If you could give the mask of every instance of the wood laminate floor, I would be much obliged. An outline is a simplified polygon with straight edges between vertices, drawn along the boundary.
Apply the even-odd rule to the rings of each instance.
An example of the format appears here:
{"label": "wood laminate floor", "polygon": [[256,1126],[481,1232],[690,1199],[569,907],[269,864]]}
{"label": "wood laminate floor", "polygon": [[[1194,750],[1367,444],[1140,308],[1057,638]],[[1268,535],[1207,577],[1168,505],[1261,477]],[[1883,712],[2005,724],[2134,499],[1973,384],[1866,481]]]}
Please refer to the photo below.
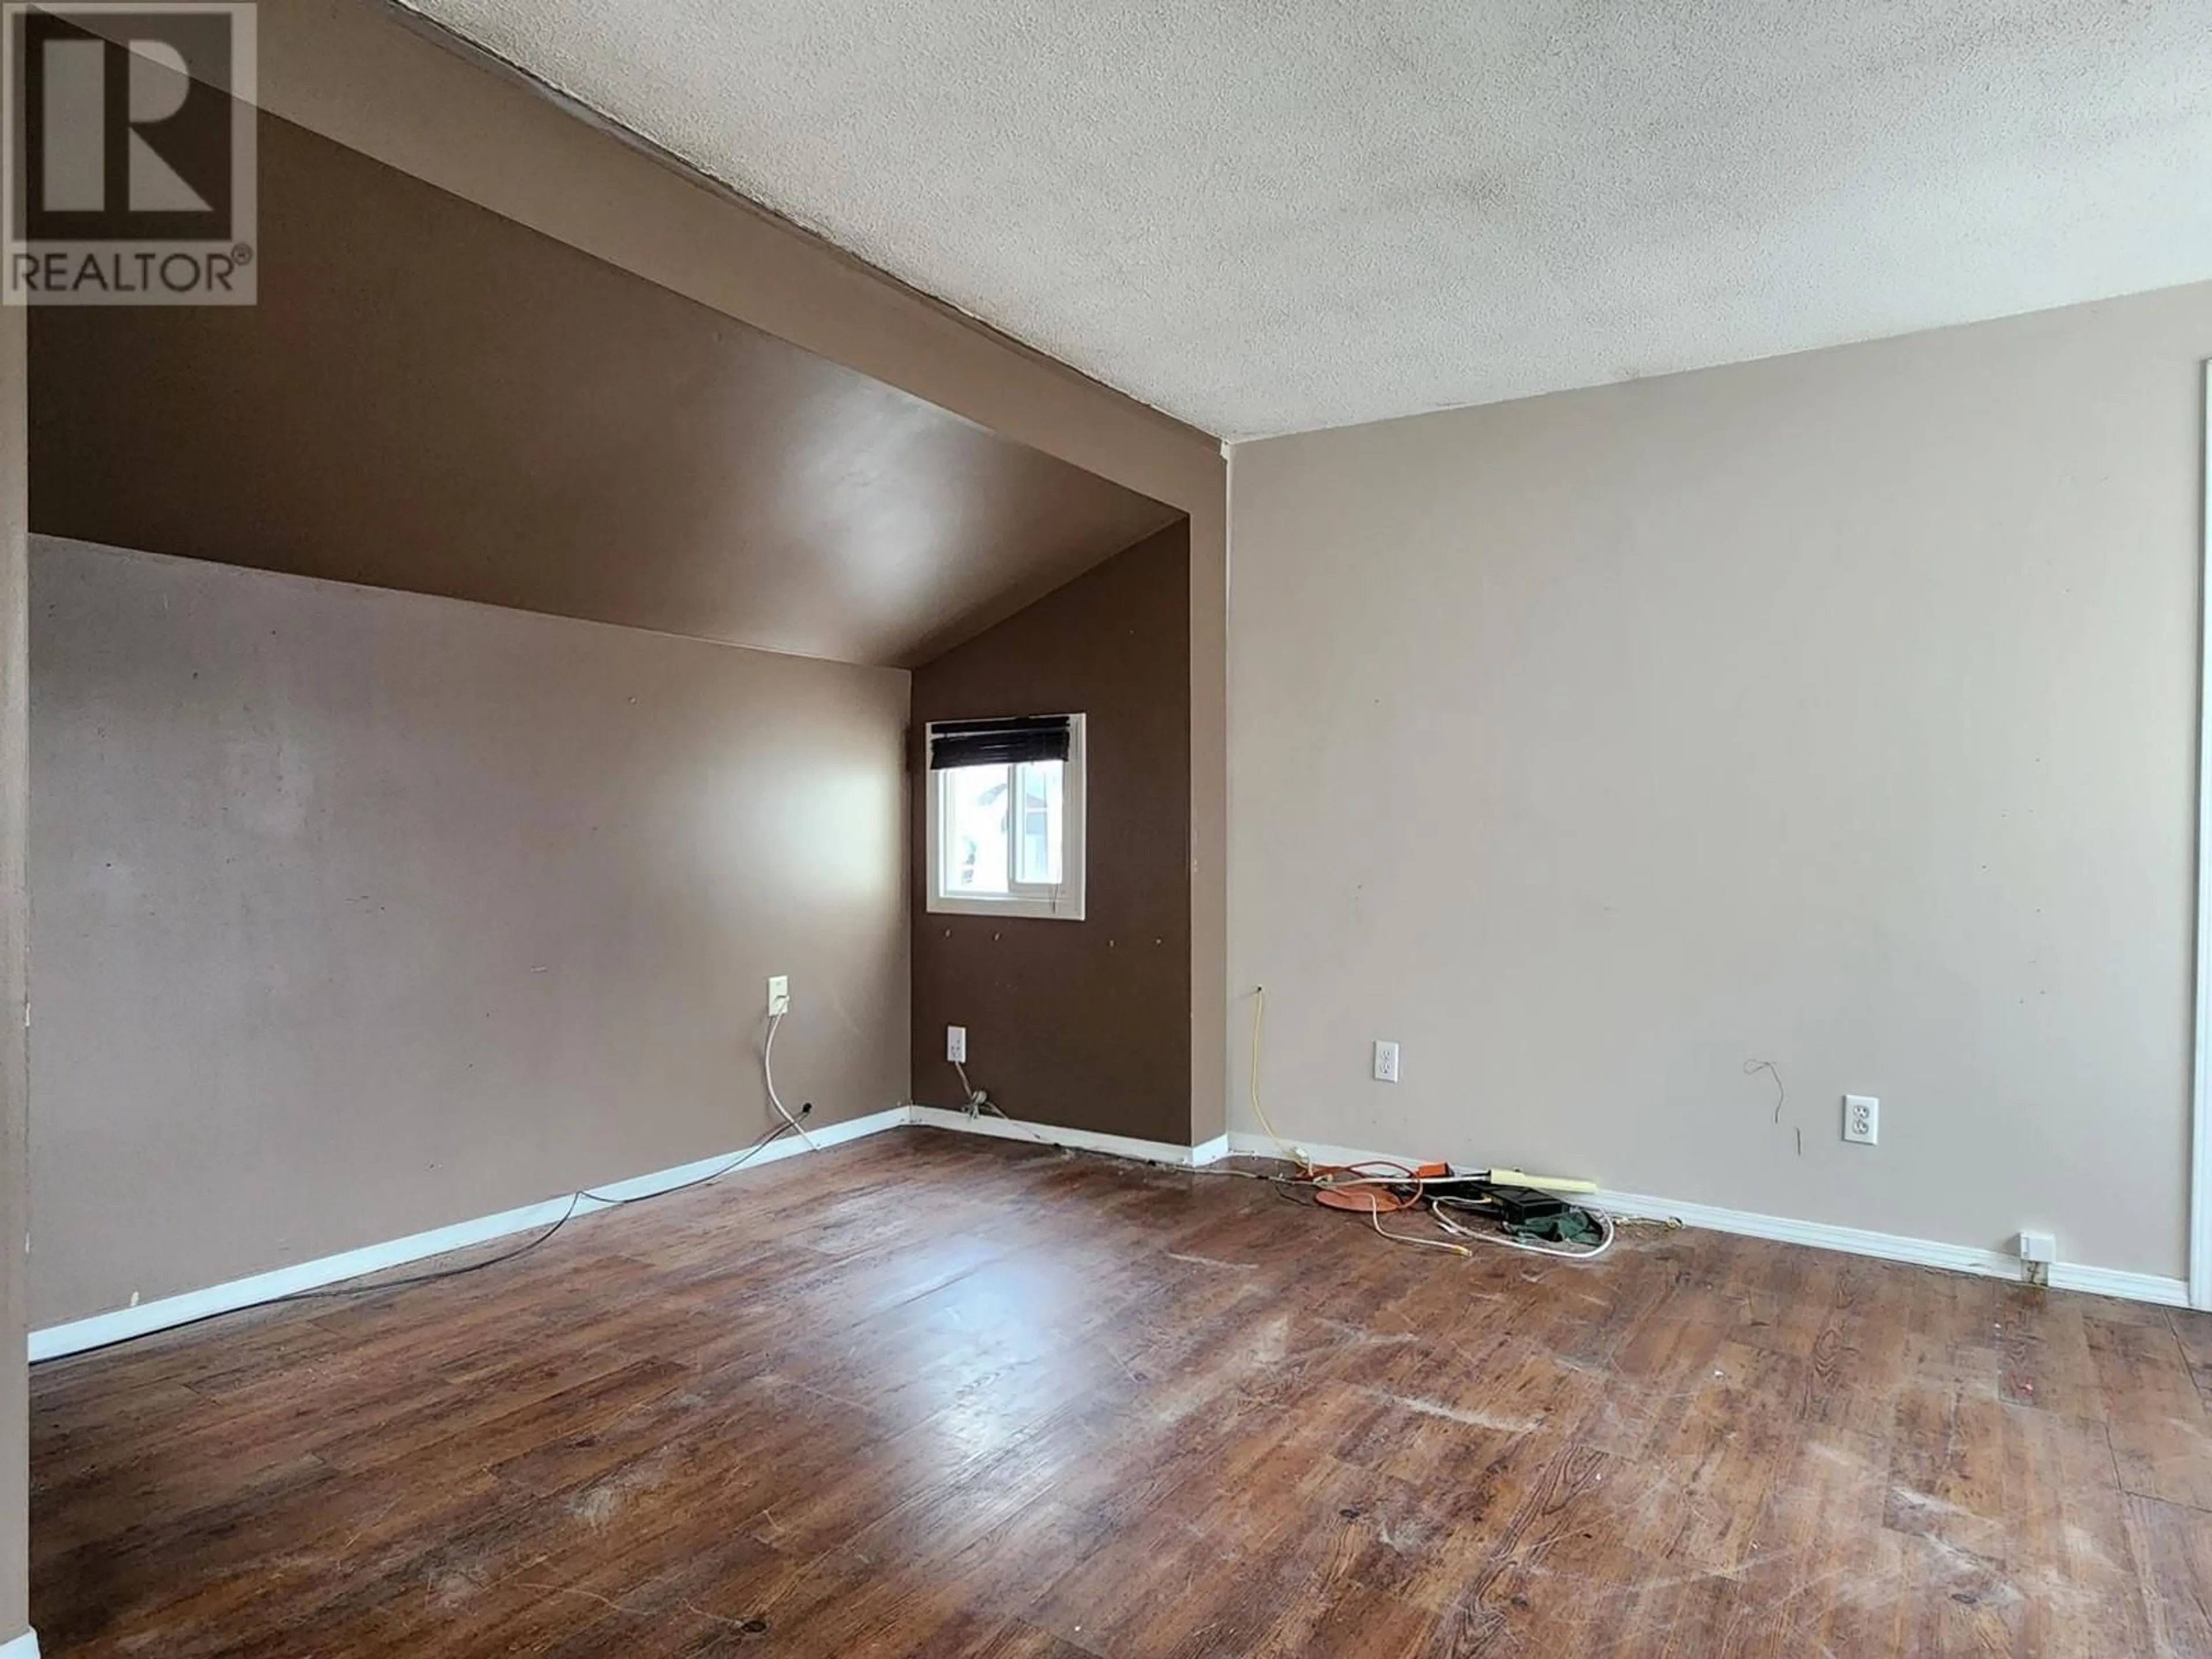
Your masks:
{"label": "wood laminate floor", "polygon": [[33,1616],[49,1656],[866,1655],[1071,1659],[1087,1656],[1553,1656],[2212,1655],[2212,1319],[1704,1233],[1631,1232],[1603,1262],[1574,1266],[1494,1249],[1470,1263],[1387,1245],[1348,1218],[1287,1202],[1264,1182],[1177,1175],[999,1142],[908,1130],[579,1223],[524,1259],[443,1284],[258,1310],[33,1372]]}

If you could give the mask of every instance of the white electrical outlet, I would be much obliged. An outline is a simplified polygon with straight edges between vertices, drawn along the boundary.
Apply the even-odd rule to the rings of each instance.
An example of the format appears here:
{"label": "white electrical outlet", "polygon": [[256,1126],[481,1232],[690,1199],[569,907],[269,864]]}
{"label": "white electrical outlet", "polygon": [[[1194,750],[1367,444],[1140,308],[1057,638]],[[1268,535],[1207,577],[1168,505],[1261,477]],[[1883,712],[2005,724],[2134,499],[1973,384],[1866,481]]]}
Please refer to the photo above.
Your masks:
{"label": "white electrical outlet", "polygon": [[2020,1259],[2023,1261],[2039,1261],[2047,1266],[2058,1259],[2058,1235],[2055,1233],[2039,1233],[2023,1230],[2020,1237]]}
{"label": "white electrical outlet", "polygon": [[967,1031],[965,1026],[948,1025],[946,1029],[946,1058],[949,1062],[963,1063],[967,1057]]}
{"label": "white electrical outlet", "polygon": [[1844,1097],[1843,1138],[1845,1141],[1869,1146],[1877,1144],[1879,1123],[1879,1099],[1874,1097],[1847,1095]]}
{"label": "white electrical outlet", "polygon": [[1377,1040],[1374,1044],[1373,1064],[1373,1078],[1377,1081],[1395,1084],[1400,1081],[1400,1046],[1395,1042]]}
{"label": "white electrical outlet", "polygon": [[768,1011],[770,1018],[787,1013],[790,1006],[789,978],[786,975],[774,975],[768,978]]}

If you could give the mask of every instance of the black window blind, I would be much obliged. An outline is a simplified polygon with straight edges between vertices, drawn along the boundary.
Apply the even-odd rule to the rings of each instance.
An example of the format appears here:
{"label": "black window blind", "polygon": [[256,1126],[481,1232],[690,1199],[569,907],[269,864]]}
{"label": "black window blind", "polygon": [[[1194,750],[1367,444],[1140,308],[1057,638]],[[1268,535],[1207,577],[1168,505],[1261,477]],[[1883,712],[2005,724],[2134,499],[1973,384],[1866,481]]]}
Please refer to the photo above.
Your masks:
{"label": "black window blind", "polygon": [[1068,759],[1071,747],[1071,716],[1054,715],[937,722],[930,728],[929,767],[933,771],[981,765]]}

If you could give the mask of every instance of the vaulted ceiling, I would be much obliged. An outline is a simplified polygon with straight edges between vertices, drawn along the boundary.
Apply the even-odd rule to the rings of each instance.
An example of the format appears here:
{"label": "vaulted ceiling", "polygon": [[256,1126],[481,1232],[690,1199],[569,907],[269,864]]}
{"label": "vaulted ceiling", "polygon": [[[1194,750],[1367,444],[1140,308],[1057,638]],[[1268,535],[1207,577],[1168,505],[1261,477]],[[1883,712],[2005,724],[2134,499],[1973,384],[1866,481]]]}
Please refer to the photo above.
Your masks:
{"label": "vaulted ceiling", "polygon": [[254,307],[42,308],[29,319],[31,514],[35,531],[149,550],[453,597],[844,660],[907,665],[924,661],[1180,517],[1174,510],[716,313],[287,123],[260,119],[260,299]]}
{"label": "vaulted ceiling", "polygon": [[1229,438],[1319,428],[1876,337],[2212,277],[2212,6],[2203,0],[1834,0],[1834,3],[1668,0],[1394,0],[1066,6],[997,0],[407,0],[434,21],[877,265],[1146,401]]}

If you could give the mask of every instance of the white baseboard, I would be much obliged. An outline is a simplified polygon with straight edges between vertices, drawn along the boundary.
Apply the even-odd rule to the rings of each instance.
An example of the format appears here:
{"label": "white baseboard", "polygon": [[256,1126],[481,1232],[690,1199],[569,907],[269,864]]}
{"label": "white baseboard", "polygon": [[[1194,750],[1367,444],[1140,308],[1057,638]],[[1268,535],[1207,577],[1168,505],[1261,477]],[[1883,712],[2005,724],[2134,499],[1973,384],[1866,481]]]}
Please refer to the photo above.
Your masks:
{"label": "white baseboard", "polygon": [[[2187,1279],[2057,1262],[2051,1267],[2050,1284],[2054,1288],[2181,1308],[2191,1306]],[[2017,1262],[2010,1264],[2007,1276],[2017,1276]]]}
{"label": "white baseboard", "polygon": [[[32,1363],[59,1358],[552,1224],[569,1210],[568,1195],[29,1333],[28,1356]],[[2018,1261],[2002,1253],[1856,1229],[1626,1194],[1601,1191],[1592,1201],[1620,1215],[1677,1218],[1690,1226],[2003,1279],[2019,1278]],[[1280,1154],[1267,1135],[1237,1130],[1194,1146],[966,1114],[958,1110],[911,1104],[808,1131],[818,1146],[833,1146],[908,1125],[1031,1142],[1180,1167],[1200,1167],[1232,1153]],[[2061,1262],[2051,1269],[2051,1287],[2163,1305],[2188,1306],[2185,1279]],[[701,1179],[729,1162],[730,1153],[592,1188],[608,1201],[644,1197]],[[1302,1140],[1294,1143],[1306,1157],[1324,1164],[1413,1160],[1359,1149]],[[792,1136],[772,1142],[748,1163],[749,1169],[803,1153],[807,1146]],[[30,1659],[37,1654],[35,1635],[28,1633],[0,1648],[0,1659]],[[580,1217],[608,1206],[587,1197],[575,1206]]]}
{"label": "white baseboard", "polygon": [[[211,1286],[106,1312],[28,1334],[28,1358],[33,1364],[105,1346],[517,1234],[551,1225],[570,1211],[570,1195],[563,1196]],[[711,1175],[738,1154],[733,1152],[656,1172],[599,1184],[575,1203],[574,1215],[586,1215],[622,1201],[672,1189]],[[907,1124],[907,1109],[896,1107],[863,1117],[806,1131],[817,1145],[826,1148]],[[769,1143],[744,1165],[750,1169],[806,1152],[808,1147],[793,1135]],[[0,1648],[0,1659],[18,1659],[12,1648]]]}
{"label": "white baseboard", "polygon": [[[1590,1202],[1619,1216],[1678,1219],[1687,1226],[2017,1281],[2021,1263],[2002,1252],[1858,1229],[1611,1191],[1593,1194]],[[2051,1267],[2049,1283],[2053,1287],[2169,1306],[2188,1306],[2187,1284],[2180,1279],[2063,1263]],[[1316,1163],[1334,1164],[1374,1162],[1416,1163],[1419,1159],[1291,1139],[1291,1143]],[[1234,1152],[1280,1157],[1279,1144],[1264,1133],[1232,1130],[1228,1138]]]}
{"label": "white baseboard", "polygon": [[908,1121],[915,1126],[980,1134],[995,1138],[1036,1142],[1069,1150],[1093,1152],[1130,1159],[1194,1168],[1227,1155],[1226,1136],[1197,1147],[981,1115],[973,1117],[960,1110],[916,1104],[908,1107]]}
{"label": "white baseboard", "polygon": [[1263,1133],[1231,1130],[1226,1136],[1231,1153],[1281,1158],[1291,1151],[1318,1164],[1339,1166],[1369,1162],[1401,1164],[1409,1170],[1422,1161],[1291,1137],[1279,1142]]}
{"label": "white baseboard", "polygon": [[27,1629],[23,1633],[3,1644],[0,1644],[0,1659],[39,1659],[40,1649],[35,1630]]}

